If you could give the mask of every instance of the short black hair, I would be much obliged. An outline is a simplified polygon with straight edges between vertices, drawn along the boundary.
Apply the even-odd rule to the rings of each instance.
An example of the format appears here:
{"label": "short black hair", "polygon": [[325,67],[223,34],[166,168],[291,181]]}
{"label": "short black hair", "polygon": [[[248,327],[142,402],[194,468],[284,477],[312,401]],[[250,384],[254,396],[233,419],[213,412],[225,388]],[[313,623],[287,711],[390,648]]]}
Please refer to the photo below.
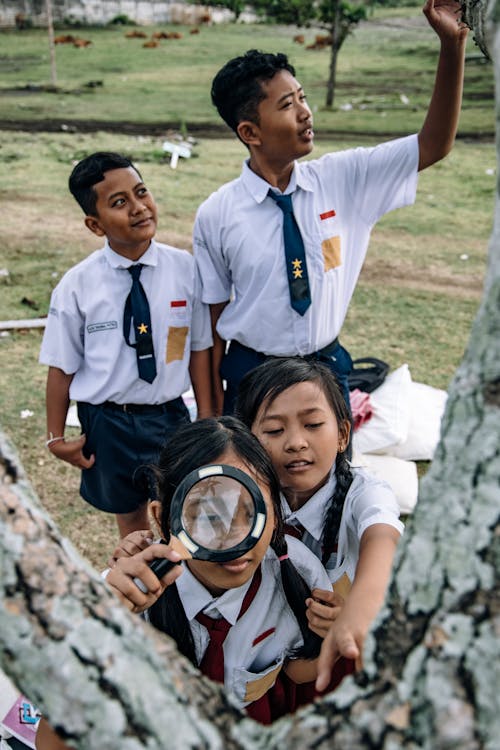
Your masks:
{"label": "short black hair", "polygon": [[236,133],[239,122],[246,119],[258,124],[258,107],[260,103],[266,96],[261,83],[272,79],[277,72],[285,70],[295,76],[295,69],[288,61],[287,55],[280,53],[266,53],[253,49],[230,60],[222,67],[213,80],[211,90],[212,102],[227,125]]}
{"label": "short black hair", "polygon": [[72,194],[86,215],[97,216],[96,204],[97,196],[94,185],[104,180],[106,172],[116,169],[132,167],[142,180],[140,173],[130,159],[120,154],[112,152],[96,152],[86,157],[76,164],[69,178],[69,189]]}

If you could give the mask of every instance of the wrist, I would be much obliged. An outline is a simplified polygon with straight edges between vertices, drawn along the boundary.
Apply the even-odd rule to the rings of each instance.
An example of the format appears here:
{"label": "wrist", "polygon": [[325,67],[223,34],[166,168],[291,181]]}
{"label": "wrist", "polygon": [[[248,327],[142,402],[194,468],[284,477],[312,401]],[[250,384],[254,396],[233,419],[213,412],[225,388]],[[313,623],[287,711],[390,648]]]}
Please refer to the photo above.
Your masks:
{"label": "wrist", "polygon": [[66,438],[62,435],[55,435],[51,432],[48,433],[48,438],[45,443],[45,446],[50,450],[51,446],[59,442],[64,442]]}
{"label": "wrist", "polygon": [[467,35],[461,37],[447,37],[447,36],[440,38],[441,51],[446,54],[456,55],[460,58],[464,54],[466,46],[467,40]]}

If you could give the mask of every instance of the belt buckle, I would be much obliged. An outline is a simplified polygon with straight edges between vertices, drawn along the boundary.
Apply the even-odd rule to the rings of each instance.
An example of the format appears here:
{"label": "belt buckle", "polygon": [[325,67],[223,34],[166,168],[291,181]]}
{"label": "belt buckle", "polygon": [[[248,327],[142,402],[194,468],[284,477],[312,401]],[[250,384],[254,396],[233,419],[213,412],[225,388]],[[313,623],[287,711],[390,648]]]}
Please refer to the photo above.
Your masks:
{"label": "belt buckle", "polygon": [[129,413],[128,406],[129,405],[125,403],[121,405],[124,413]]}

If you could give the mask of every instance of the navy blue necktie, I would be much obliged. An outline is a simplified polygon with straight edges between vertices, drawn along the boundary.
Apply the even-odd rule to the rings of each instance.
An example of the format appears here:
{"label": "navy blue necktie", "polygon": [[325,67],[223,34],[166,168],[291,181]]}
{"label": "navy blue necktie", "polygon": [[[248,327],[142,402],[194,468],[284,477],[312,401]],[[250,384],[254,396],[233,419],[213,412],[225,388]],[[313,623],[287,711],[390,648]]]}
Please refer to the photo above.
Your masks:
{"label": "navy blue necktie", "polygon": [[271,190],[267,192],[283,212],[283,231],[286,265],[291,307],[303,317],[311,303],[311,296],[308,278],[307,265],[304,246],[300,231],[293,213],[292,198],[291,194],[285,195],[278,194]]}
{"label": "navy blue necktie", "polygon": [[[152,336],[152,330],[149,304],[143,287],[139,279],[143,265],[138,263],[127,268],[132,277],[132,286],[126,301],[124,310],[123,329],[124,337],[127,344],[136,349],[139,378],[150,383],[154,381],[157,373]],[[130,343],[130,335],[131,325],[133,325],[135,336],[135,343]]]}

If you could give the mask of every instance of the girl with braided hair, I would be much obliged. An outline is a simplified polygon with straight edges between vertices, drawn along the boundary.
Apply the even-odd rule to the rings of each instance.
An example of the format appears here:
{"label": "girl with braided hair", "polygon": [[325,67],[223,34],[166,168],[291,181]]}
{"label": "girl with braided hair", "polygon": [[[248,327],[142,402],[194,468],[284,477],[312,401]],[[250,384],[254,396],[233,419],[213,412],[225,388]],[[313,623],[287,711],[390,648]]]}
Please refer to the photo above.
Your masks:
{"label": "girl with braided hair", "polygon": [[[345,455],[349,440],[350,423],[346,405],[334,376],[328,368],[314,359],[296,358],[270,358],[247,374],[240,383],[235,413],[256,435],[269,454],[280,480],[283,510],[288,533],[295,533],[302,541],[325,565],[333,590],[314,590],[307,602],[307,616],[311,630],[324,638],[327,633],[332,665],[340,657],[355,661],[357,669],[361,666],[363,644],[370,625],[382,604],[389,579],[395,551],[403,526],[399,519],[398,503],[390,486],[363,470],[351,466]],[[322,677],[316,687],[321,690],[327,689],[328,679]]]}
{"label": "girl with braided hair", "polygon": [[[162,537],[168,541],[171,503],[177,487],[192,470],[212,464],[222,464],[242,470],[257,483],[266,504],[267,518],[262,535],[256,545],[237,559],[221,562],[187,559],[174,575],[172,571],[159,580],[148,565],[156,557],[174,559],[168,545],[150,543],[148,532],[135,532],[122,540],[114,553],[106,578],[129,608],[137,613],[147,610],[147,619],[157,628],[174,638],[180,651],[212,679],[220,681],[252,718],[266,724],[295,709],[297,684],[315,681],[318,656],[322,639],[308,627],[306,602],[314,588],[328,588],[329,580],[321,561],[298,540],[284,535],[279,482],[267,453],[254,435],[235,417],[206,418],[180,427],[163,449],[158,462],[159,499],[150,504],[151,513]],[[214,629],[226,632],[218,651]],[[140,579],[144,588],[138,588],[135,579]]]}

